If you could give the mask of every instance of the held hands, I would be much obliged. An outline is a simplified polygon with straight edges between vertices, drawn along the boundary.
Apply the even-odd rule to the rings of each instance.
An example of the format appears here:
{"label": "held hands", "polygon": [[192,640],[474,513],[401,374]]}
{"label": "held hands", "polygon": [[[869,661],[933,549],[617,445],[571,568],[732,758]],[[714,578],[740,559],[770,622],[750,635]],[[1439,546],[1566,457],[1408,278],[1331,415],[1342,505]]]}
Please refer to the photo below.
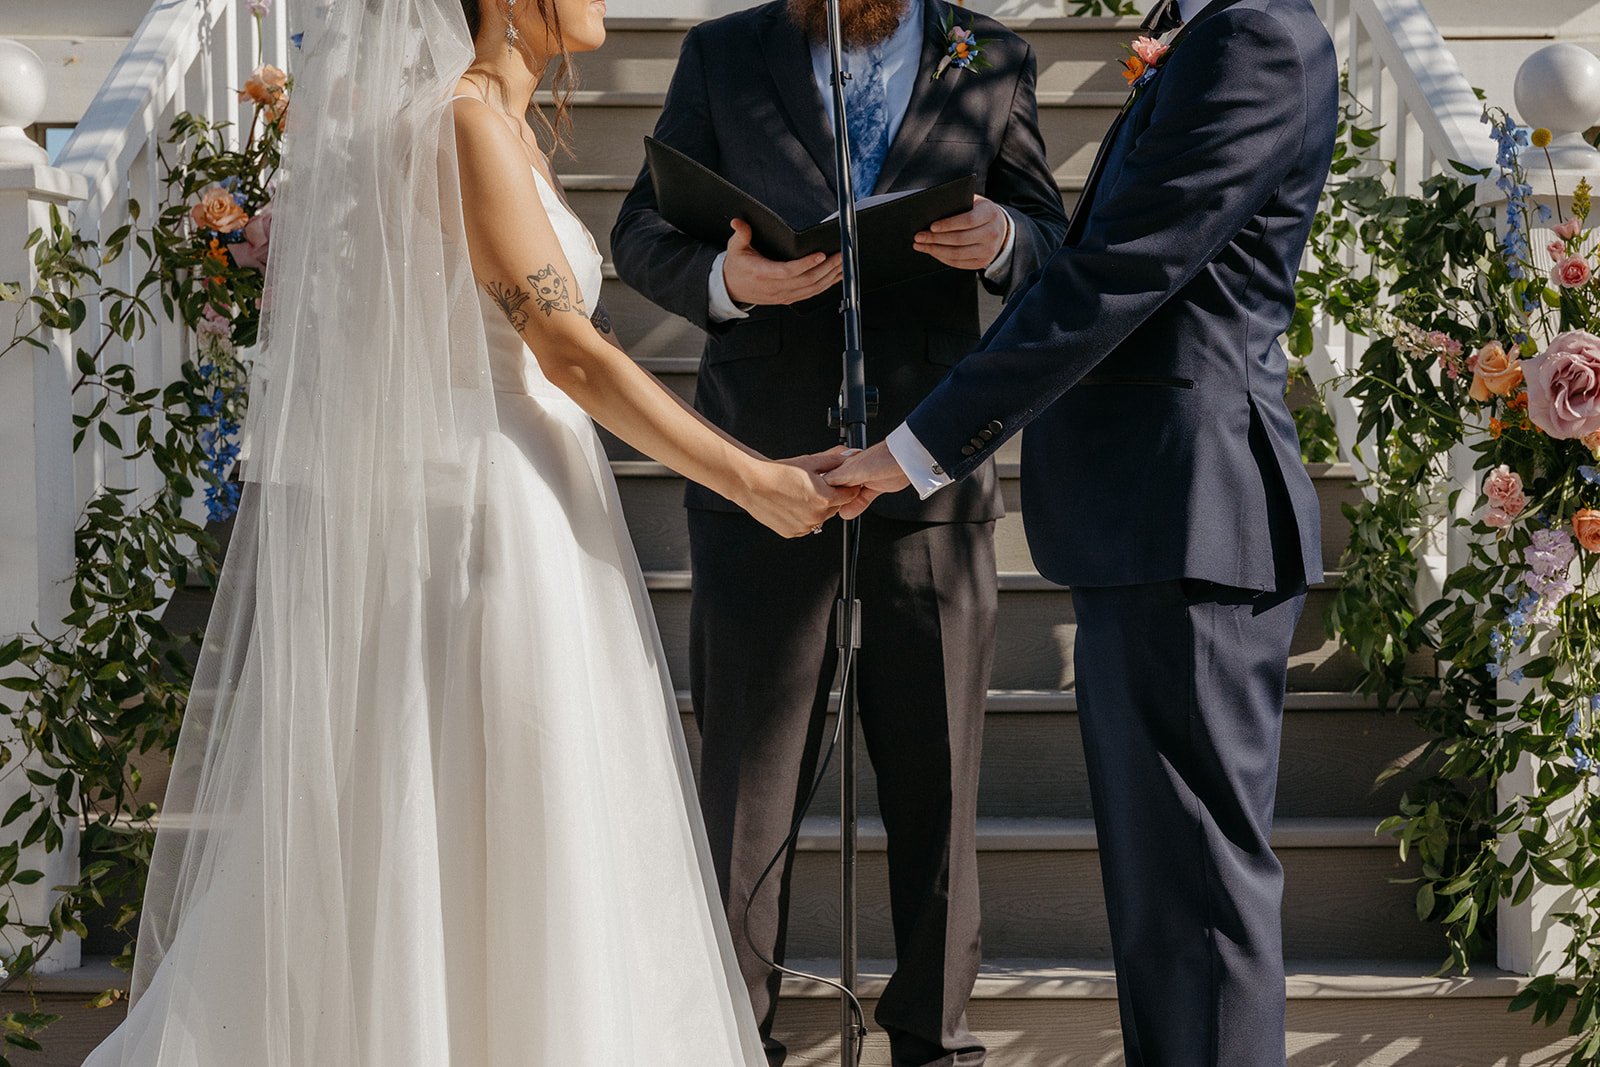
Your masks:
{"label": "held hands", "polygon": [[976,196],[971,211],[931,223],[930,230],[919,232],[915,237],[915,249],[930,255],[949,267],[966,270],[984,270],[991,266],[1005,246],[1011,224],[1006,212],[995,203],[981,196]]}
{"label": "held hands", "polygon": [[859,491],[854,486],[834,487],[824,481],[823,475],[837,467],[846,454],[842,446],[827,452],[778,462],[760,461],[745,499],[740,502],[754,518],[786,538],[797,538],[817,532],[826,522],[856,500]]}
{"label": "held hands", "polygon": [[855,498],[843,504],[839,511],[840,518],[853,519],[863,513],[878,496],[908,488],[910,481],[884,442],[880,442],[862,451],[841,454],[841,460],[824,477],[828,485],[841,488],[858,487],[859,491]]}
{"label": "held hands", "polygon": [[800,302],[825,291],[839,282],[842,276],[842,261],[839,253],[828,257],[820,253],[797,260],[785,262],[770,260],[752,248],[752,229],[745,221],[737,219],[731,223],[733,232],[728,242],[723,267],[723,278],[729,297],[738,304],[750,305],[781,306]]}

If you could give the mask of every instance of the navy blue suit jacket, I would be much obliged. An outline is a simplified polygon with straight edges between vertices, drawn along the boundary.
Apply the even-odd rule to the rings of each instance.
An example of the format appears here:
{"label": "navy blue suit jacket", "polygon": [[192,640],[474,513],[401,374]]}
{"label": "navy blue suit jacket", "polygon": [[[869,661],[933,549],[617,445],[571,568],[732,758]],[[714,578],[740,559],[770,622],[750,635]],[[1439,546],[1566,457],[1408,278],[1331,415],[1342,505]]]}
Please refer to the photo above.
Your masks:
{"label": "navy blue suit jacket", "polygon": [[1308,0],[1215,0],[1186,25],[1153,79],[1138,92],[1107,136],[1065,242],[997,319],[979,346],[909,415],[909,427],[947,473],[958,479],[972,472],[1023,426],[1023,511],[1039,572],[1062,585],[1111,586],[1196,578],[1254,590],[1323,580],[1318,501],[1301,459],[1295,425],[1285,402],[1287,360],[1277,340],[1291,319],[1299,263],[1332,159],[1339,91],[1336,57],[1327,33]]}

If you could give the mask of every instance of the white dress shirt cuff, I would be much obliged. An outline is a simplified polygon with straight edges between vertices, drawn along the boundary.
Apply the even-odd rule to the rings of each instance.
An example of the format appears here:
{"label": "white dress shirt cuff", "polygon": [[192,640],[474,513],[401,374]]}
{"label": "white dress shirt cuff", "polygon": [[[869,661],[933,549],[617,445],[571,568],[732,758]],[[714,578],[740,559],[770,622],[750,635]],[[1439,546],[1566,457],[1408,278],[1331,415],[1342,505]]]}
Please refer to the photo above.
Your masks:
{"label": "white dress shirt cuff", "polygon": [[709,315],[713,322],[720,323],[748,318],[749,312],[736,304],[729,294],[724,275],[724,264],[728,253],[724,252],[717,256],[712,267],[709,278]]}
{"label": "white dress shirt cuff", "polygon": [[925,500],[938,490],[952,483],[951,479],[912,432],[908,424],[903,423],[886,438],[886,445],[899,466],[909,479],[920,498]]}
{"label": "white dress shirt cuff", "polygon": [[1009,212],[1002,208],[1007,224],[1007,235],[1002,248],[992,263],[984,272],[984,277],[991,282],[1000,283],[1009,271],[1015,250],[1016,232],[1015,221]]}

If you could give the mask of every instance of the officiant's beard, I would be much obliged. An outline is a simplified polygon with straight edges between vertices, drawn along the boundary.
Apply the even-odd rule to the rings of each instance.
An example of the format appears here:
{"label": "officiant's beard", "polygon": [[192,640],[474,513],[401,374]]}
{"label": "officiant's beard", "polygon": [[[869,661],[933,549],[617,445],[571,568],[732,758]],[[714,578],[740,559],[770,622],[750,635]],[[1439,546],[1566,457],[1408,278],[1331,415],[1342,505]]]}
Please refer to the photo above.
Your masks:
{"label": "officiant's beard", "polygon": [[[845,44],[850,47],[863,47],[878,43],[888,38],[899,28],[908,8],[908,0],[841,0],[841,28]],[[827,37],[827,0],[786,0],[789,17],[814,41],[825,41]]]}

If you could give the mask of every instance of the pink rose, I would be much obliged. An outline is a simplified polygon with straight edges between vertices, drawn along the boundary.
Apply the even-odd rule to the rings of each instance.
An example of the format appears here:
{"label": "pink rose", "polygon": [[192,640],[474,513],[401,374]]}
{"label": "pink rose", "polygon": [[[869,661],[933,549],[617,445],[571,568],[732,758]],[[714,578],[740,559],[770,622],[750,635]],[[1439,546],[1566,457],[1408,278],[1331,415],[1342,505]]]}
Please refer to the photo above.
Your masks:
{"label": "pink rose", "polygon": [[1553,282],[1565,288],[1576,288],[1587,284],[1591,276],[1591,270],[1586,260],[1582,256],[1572,255],[1559,260],[1552,269],[1550,276]]}
{"label": "pink rose", "polygon": [[1524,362],[1529,401],[1529,417],[1538,428],[1550,436],[1559,439],[1579,439],[1600,430],[1600,338],[1583,331],[1570,331],[1558,335],[1544,352]]}
{"label": "pink rose", "polygon": [[1511,525],[1514,520],[1514,516],[1495,508],[1489,508],[1482,517],[1482,521],[1488,526],[1495,529],[1503,529]]}
{"label": "pink rose", "polygon": [[196,324],[196,331],[202,337],[226,338],[231,336],[232,329],[230,321],[213,305],[209,304],[205,307],[201,320]]}
{"label": "pink rose", "polygon": [[1560,222],[1553,227],[1554,233],[1563,240],[1570,240],[1578,236],[1581,231],[1581,221],[1575,217]]}
{"label": "pink rose", "polygon": [[1526,508],[1527,502],[1521,477],[1505,465],[1500,465],[1487,476],[1484,485],[1484,493],[1492,510],[1501,512],[1510,518],[1514,518]]}
{"label": "pink rose", "polygon": [[1555,259],[1559,261],[1567,255],[1566,244],[1562,241],[1557,240],[1550,242],[1547,246],[1548,253]]}
{"label": "pink rose", "polygon": [[1130,47],[1133,53],[1149,68],[1158,65],[1169,50],[1169,46],[1153,38],[1146,36],[1140,36],[1133,41]]}
{"label": "pink rose", "polygon": [[236,266],[265,272],[267,267],[272,221],[272,205],[268,204],[244,226],[244,241],[225,246]]}

